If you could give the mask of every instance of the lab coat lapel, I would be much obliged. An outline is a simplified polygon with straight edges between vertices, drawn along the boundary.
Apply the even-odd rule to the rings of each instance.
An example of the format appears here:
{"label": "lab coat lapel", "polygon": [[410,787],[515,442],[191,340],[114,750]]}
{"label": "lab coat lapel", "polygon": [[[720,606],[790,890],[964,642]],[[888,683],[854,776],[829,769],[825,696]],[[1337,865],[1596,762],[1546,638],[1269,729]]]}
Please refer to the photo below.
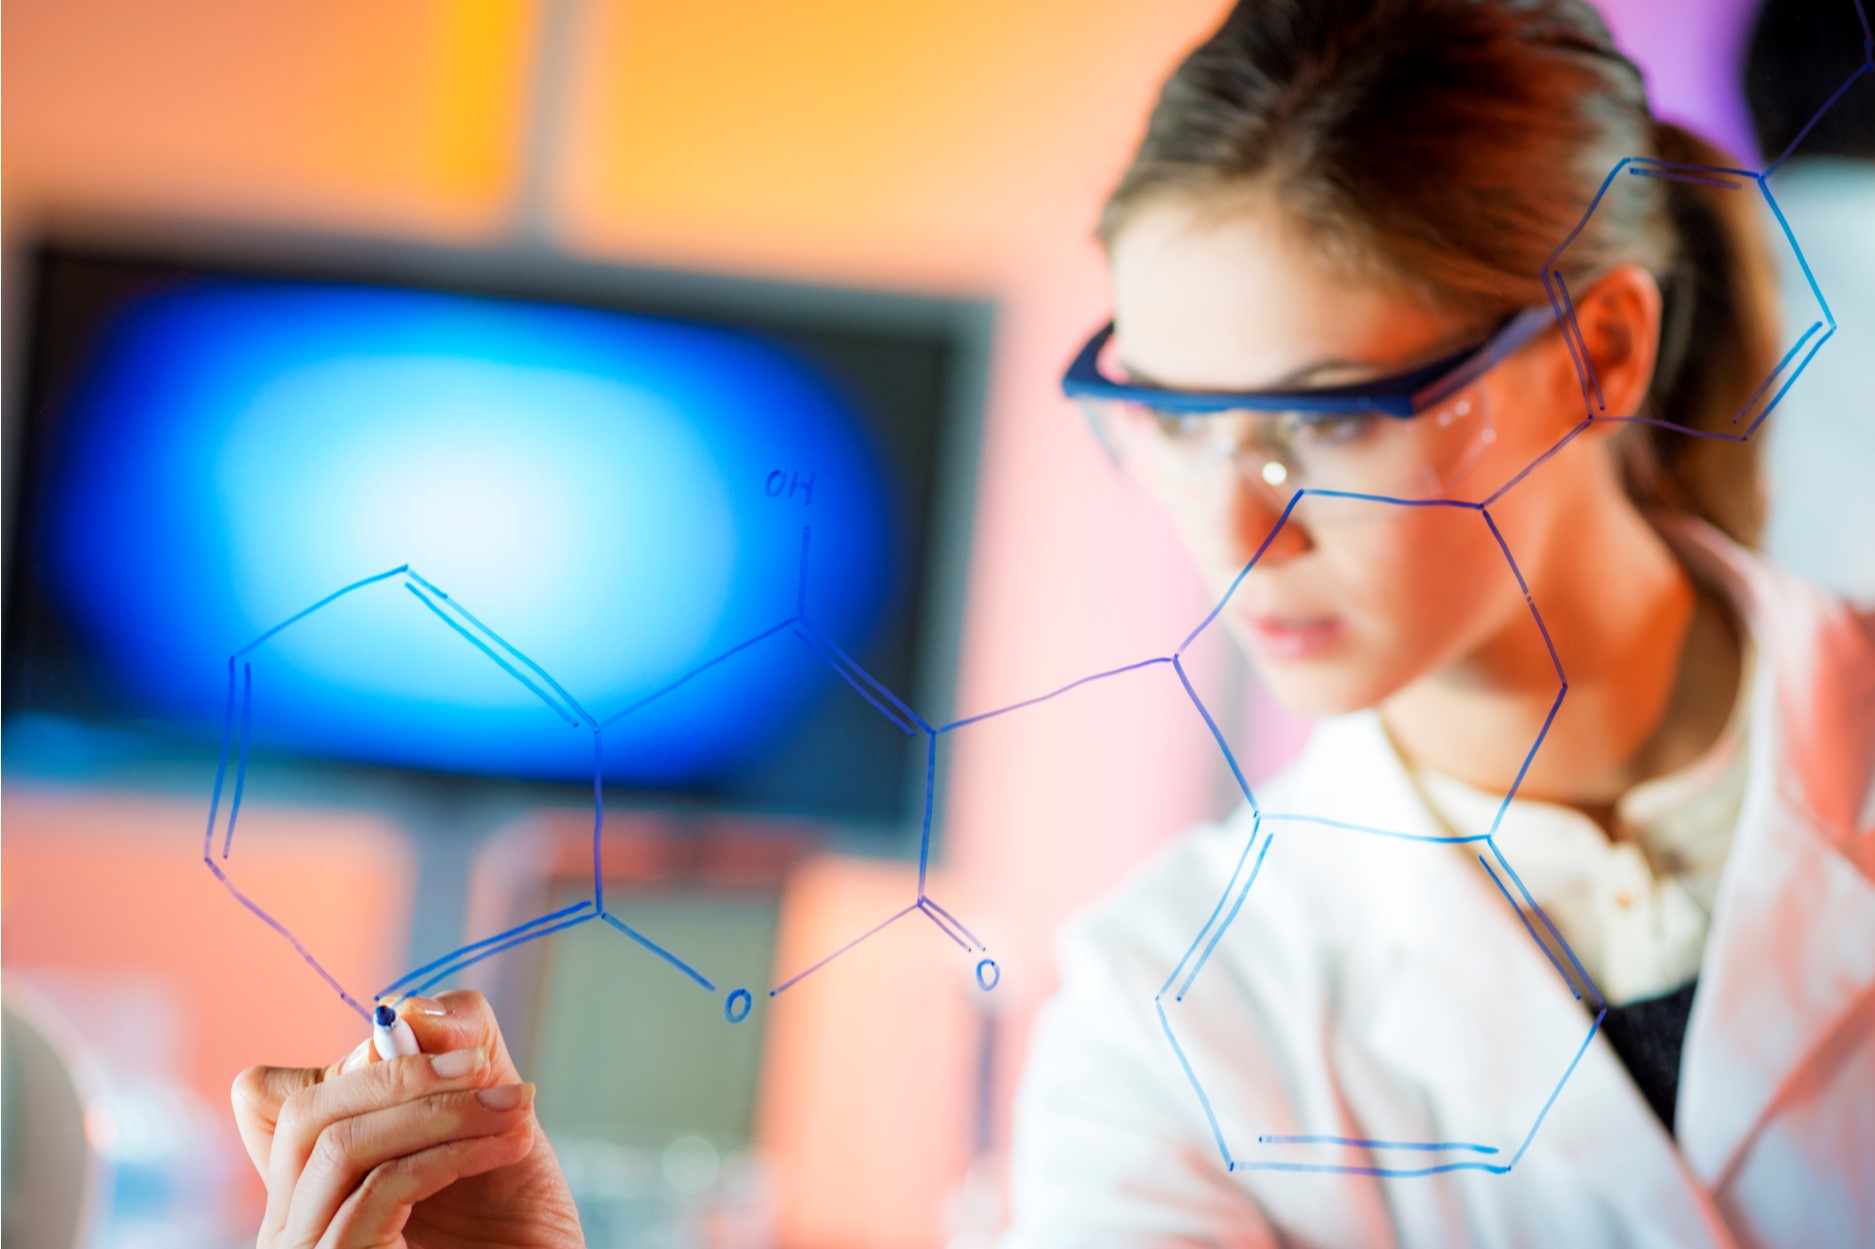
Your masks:
{"label": "lab coat lapel", "polygon": [[[1577,999],[1477,859],[1482,846],[1431,845],[1409,886],[1371,890],[1375,942],[1403,952],[1405,961],[1372,984],[1364,1047],[1373,1063],[1393,1069],[1428,1095],[1409,1100],[1433,1109],[1425,1128],[1442,1139],[1473,1140],[1499,1149],[1494,1157],[1467,1159],[1512,1165],[1500,1179],[1505,1202],[1515,1207],[1522,1185],[1579,1187],[1619,1214],[1624,1225],[1646,1231],[1633,1242],[1727,1247],[1732,1243],[1714,1209],[1686,1170],[1671,1142],[1604,1039],[1589,1036],[1596,1016]],[[1445,836],[1388,742],[1377,717],[1348,717],[1322,745],[1362,762],[1358,795],[1350,791],[1341,818],[1414,836]]]}
{"label": "lab coat lapel", "polygon": [[1778,1095],[1875,985],[1875,884],[1856,858],[1875,859],[1875,832],[1865,805],[1875,747],[1875,659],[1865,626],[1839,604],[1742,557],[1705,534],[1679,535],[1743,609],[1762,656],[1751,724],[1753,771],[1716,904],[1683,1054],[1677,1126],[1685,1158],[1708,1189],[1721,1186],[1757,1127],[1775,1110]]}
{"label": "lab coat lapel", "polygon": [[1741,825],[1722,884],[1683,1052],[1677,1128],[1685,1157],[1707,1188],[1718,1188],[1783,1088],[1875,985],[1875,888],[1820,830],[1768,788],[1757,811]]}
{"label": "lab coat lapel", "polygon": [[[1593,1226],[1624,1228],[1623,1244],[1729,1249],[1735,1244],[1707,1193],[1701,1188],[1600,1033],[1586,1042],[1595,1018],[1574,1000],[1515,918],[1492,910],[1481,895],[1473,898],[1466,921],[1473,933],[1463,959],[1419,961],[1399,982],[1399,993],[1380,1020],[1373,1042],[1379,1054],[1426,1090],[1428,1104],[1452,1111],[1456,1121],[1468,1108],[1489,1123],[1483,1138],[1502,1152],[1487,1161],[1509,1164],[1509,1173],[1492,1177],[1487,1194],[1520,1214],[1507,1220],[1507,1227],[1529,1229],[1534,1195],[1567,1194],[1553,1236],[1561,1236],[1569,1218],[1580,1217]],[[1431,1035],[1420,1020],[1421,1010],[1399,1011],[1396,1003],[1451,994],[1457,976],[1492,980],[1496,999],[1480,1006],[1486,1026],[1467,1025],[1453,1013],[1447,1026]],[[1519,1239],[1515,1231],[1506,1230],[1505,1243]]]}

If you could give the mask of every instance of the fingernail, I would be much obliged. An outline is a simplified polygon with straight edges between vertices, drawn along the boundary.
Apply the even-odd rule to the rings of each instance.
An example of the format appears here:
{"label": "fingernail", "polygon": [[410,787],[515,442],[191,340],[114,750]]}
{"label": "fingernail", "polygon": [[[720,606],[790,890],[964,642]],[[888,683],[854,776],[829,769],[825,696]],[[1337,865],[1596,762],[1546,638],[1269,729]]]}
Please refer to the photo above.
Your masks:
{"label": "fingernail", "polygon": [[449,1013],[447,1007],[436,999],[419,996],[409,996],[401,999],[402,1013],[406,1015],[417,1013],[434,1017],[446,1017]]}
{"label": "fingernail", "polygon": [[480,1047],[450,1051],[436,1055],[431,1060],[434,1073],[441,1078],[450,1079],[466,1076],[480,1069],[486,1061],[486,1051]]}
{"label": "fingernail", "polygon": [[480,1090],[474,1095],[485,1108],[498,1111],[513,1110],[529,1104],[533,1099],[535,1087],[531,1082],[517,1085],[502,1085]]}

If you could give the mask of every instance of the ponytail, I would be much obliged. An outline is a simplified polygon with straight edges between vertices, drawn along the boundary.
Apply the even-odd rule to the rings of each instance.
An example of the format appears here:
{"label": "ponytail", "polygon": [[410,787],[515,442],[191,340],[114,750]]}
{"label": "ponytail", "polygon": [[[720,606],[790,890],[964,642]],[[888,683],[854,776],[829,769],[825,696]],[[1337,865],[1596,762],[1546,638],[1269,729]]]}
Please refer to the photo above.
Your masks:
{"label": "ponytail", "polygon": [[[1638,424],[1623,432],[1622,475],[1629,494],[1644,508],[1667,508],[1696,514],[1745,546],[1756,545],[1764,524],[1765,496],[1757,436],[1739,441],[1770,394],[1753,395],[1775,366],[1780,333],[1774,272],[1755,195],[1746,188],[1731,189],[1676,180],[1662,182],[1673,241],[1672,255],[1657,276],[1664,292],[1660,347],[1646,416],[1708,437],[1693,436],[1660,426]],[[1722,150],[1680,126],[1656,121],[1653,132],[1656,158],[1671,163],[1726,167],[1734,164]]]}

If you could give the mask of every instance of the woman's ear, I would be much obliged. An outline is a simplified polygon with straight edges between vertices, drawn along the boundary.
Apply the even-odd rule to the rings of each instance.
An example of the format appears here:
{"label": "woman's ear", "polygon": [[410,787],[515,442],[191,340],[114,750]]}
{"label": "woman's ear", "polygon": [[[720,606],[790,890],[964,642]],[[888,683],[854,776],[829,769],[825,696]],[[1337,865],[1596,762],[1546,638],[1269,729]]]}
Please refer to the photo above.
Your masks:
{"label": "woman's ear", "polygon": [[1641,415],[1652,381],[1659,346],[1662,299],[1658,284],[1648,269],[1634,263],[1616,267],[1574,298],[1575,350],[1586,351],[1585,365],[1589,371],[1590,412],[1597,417],[1629,417]]}

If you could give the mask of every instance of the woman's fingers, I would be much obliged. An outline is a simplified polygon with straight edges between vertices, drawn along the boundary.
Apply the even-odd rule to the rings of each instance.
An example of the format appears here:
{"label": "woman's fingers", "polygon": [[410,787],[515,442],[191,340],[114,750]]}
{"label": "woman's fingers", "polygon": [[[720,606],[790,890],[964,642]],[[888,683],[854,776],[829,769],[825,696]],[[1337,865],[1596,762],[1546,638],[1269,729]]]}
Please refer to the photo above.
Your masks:
{"label": "woman's fingers", "polygon": [[293,1187],[283,1226],[285,1245],[316,1244],[350,1196],[378,1169],[391,1166],[390,1179],[377,1180],[378,1185],[390,1184],[385,1200],[394,1201],[408,1186],[408,1173],[396,1169],[401,1160],[415,1158],[441,1146],[522,1131],[531,1140],[533,1086],[509,1084],[477,1090],[439,1093],[334,1120],[321,1131]]}
{"label": "woman's fingers", "polygon": [[374,1167],[344,1201],[317,1242],[318,1249],[361,1249],[394,1243],[411,1216],[412,1207],[459,1180],[517,1163],[526,1157],[535,1142],[530,1124],[498,1135],[448,1142]]}
{"label": "woman's fingers", "polygon": [[230,1096],[238,1131],[252,1164],[264,1180],[267,1175],[271,1143],[281,1106],[291,1094],[316,1082],[319,1075],[319,1069],[279,1068],[257,1066],[242,1070],[232,1085]]}
{"label": "woman's fingers", "polygon": [[480,1046],[488,1050],[495,1080],[502,1082],[518,1081],[519,1076],[513,1065],[492,1008],[483,994],[471,991],[447,991],[437,998],[409,997],[397,1002],[398,1013],[408,1023],[425,1053]]}
{"label": "woman's fingers", "polygon": [[[537,1146],[544,1147],[531,1114],[532,1085],[523,1089],[489,1003],[477,992],[447,992],[436,999],[409,997],[395,1003],[399,1016],[412,1027],[423,1053],[380,1062],[367,1041],[345,1059],[324,1068],[250,1068],[237,1079],[231,1094],[243,1144],[269,1190],[260,1243],[267,1245],[373,1245],[393,1242],[410,1214],[409,1207],[458,1179],[522,1160]],[[506,1107],[475,1100],[475,1092],[519,1088],[518,1104]]]}
{"label": "woman's fingers", "polygon": [[363,1063],[369,1050],[368,1040],[344,1060],[323,1068],[250,1067],[238,1075],[231,1089],[231,1100],[239,1132],[251,1161],[264,1180],[267,1176],[273,1138],[281,1108],[292,1095]]}
{"label": "woman's fingers", "polygon": [[437,1094],[469,1090],[488,1082],[488,1051],[477,1048],[434,1054],[422,1054],[366,1064],[319,1080],[289,1094],[280,1108],[274,1126],[265,1179],[268,1190],[267,1227],[283,1228],[294,1190],[320,1136],[330,1125],[371,1111],[407,1103]]}

